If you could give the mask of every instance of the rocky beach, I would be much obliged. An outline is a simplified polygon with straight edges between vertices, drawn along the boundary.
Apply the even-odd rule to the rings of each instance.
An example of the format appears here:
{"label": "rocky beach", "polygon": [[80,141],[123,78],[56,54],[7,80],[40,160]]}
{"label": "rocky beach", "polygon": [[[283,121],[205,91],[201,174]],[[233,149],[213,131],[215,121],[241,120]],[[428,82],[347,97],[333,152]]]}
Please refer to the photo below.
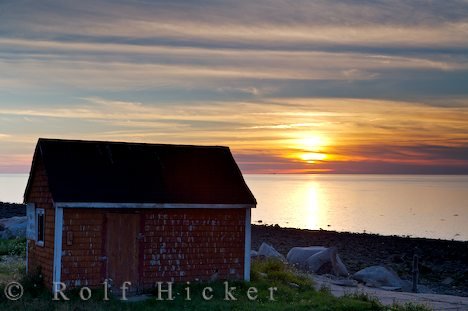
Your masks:
{"label": "rocky beach", "polygon": [[17,203],[8,203],[0,202],[0,219],[5,218],[15,217],[26,216],[26,205]]}
{"label": "rocky beach", "polygon": [[413,255],[417,254],[419,258],[420,285],[435,293],[462,296],[468,296],[468,242],[393,236],[383,236],[371,234],[340,232],[321,230],[307,230],[265,225],[252,225],[252,249],[258,249],[262,242],[267,242],[285,256],[292,247],[301,246],[317,246],[336,247],[339,255],[351,274],[369,266],[381,265],[392,268],[403,280],[411,280]]}

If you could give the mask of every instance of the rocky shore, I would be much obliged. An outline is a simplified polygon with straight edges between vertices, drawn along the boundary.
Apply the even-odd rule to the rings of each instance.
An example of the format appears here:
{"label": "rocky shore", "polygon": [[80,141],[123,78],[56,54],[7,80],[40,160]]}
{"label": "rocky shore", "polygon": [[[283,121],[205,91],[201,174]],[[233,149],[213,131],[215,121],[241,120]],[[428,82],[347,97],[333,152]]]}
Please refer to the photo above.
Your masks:
{"label": "rocky shore", "polygon": [[419,255],[420,284],[426,286],[434,293],[464,296],[468,296],[468,242],[392,236],[383,236],[371,234],[350,233],[320,230],[305,230],[263,225],[252,225],[252,249],[257,249],[263,241],[272,245],[285,256],[291,248],[297,246],[319,246],[336,247],[341,258],[347,267],[350,273],[354,273],[366,267],[374,265],[383,265],[392,268],[402,279],[411,280],[413,254]]}
{"label": "rocky shore", "polygon": [[8,218],[18,216],[26,216],[26,206],[25,204],[13,203],[8,203],[0,202],[0,219],[3,218]]}

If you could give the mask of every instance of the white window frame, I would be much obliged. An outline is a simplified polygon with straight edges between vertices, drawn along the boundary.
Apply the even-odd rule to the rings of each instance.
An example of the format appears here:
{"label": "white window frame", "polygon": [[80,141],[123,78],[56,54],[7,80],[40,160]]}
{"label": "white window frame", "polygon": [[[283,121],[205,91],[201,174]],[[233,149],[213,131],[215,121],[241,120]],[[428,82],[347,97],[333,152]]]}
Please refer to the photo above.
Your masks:
{"label": "white window frame", "polygon": [[27,220],[26,237],[28,240],[32,240],[35,241],[36,239],[37,232],[36,231],[36,208],[34,203],[28,203],[27,206],[27,211],[26,216],[27,214]]}
{"label": "white window frame", "polygon": [[[36,229],[36,245],[39,246],[43,247],[44,246],[45,234],[45,210],[42,208],[37,208],[36,211],[36,217],[35,221]],[[42,215],[43,217],[43,223],[42,227],[43,233],[43,240],[39,240],[39,228],[40,230],[39,221],[39,215]]]}

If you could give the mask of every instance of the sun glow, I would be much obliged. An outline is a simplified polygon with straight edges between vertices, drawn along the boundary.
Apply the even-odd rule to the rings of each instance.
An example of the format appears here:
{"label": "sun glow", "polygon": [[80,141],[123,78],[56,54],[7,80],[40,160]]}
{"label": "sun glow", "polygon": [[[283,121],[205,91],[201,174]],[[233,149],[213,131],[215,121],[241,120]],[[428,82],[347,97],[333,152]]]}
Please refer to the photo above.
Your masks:
{"label": "sun glow", "polygon": [[311,151],[318,151],[326,145],[325,140],[322,136],[309,136],[311,137],[307,137],[300,140],[299,144],[303,149]]}
{"label": "sun glow", "polygon": [[327,155],[323,153],[304,153],[300,155],[300,157],[301,159],[310,163],[314,163],[314,161],[322,161],[326,159],[327,157]]}
{"label": "sun glow", "polygon": [[329,156],[325,153],[326,147],[329,143],[328,139],[321,135],[313,135],[311,136],[307,136],[298,140],[297,143],[298,148],[302,151],[296,155],[296,157],[308,163],[315,163],[318,161],[324,161]]}

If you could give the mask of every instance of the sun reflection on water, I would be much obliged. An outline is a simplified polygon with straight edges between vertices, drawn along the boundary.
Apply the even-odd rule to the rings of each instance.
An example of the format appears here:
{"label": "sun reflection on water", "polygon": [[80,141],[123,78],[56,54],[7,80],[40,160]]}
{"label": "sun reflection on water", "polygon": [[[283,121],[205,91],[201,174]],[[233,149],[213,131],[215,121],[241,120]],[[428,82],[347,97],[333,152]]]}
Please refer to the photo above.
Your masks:
{"label": "sun reflection on water", "polygon": [[319,229],[323,226],[326,221],[326,213],[323,202],[322,202],[324,198],[321,192],[320,184],[315,181],[310,181],[305,184],[302,192],[302,196],[296,199],[307,202],[305,208],[306,217],[304,217],[304,226],[308,228]]}

